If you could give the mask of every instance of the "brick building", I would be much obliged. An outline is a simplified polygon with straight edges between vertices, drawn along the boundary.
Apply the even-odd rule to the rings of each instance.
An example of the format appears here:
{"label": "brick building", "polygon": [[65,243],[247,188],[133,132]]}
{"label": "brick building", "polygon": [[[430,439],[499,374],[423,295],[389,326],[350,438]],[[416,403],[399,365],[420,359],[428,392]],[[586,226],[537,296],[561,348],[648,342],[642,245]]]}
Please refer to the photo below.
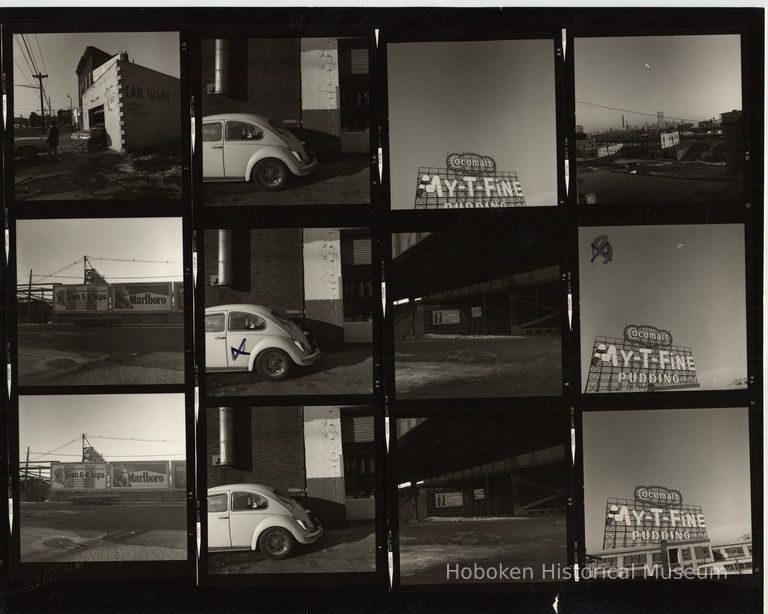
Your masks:
{"label": "brick building", "polygon": [[225,408],[209,408],[206,413],[207,429],[207,487],[233,483],[257,483],[276,487],[298,500],[316,516],[326,529],[341,528],[350,520],[373,520],[375,516],[375,469],[374,418],[369,408],[361,407],[293,407]]}
{"label": "brick building", "polygon": [[318,342],[323,350],[339,349],[346,343],[370,343],[372,339],[372,296],[371,243],[368,231],[364,229],[246,229],[206,230],[205,235],[204,278],[206,282],[205,307],[231,303],[253,303],[265,305],[282,311],[292,318],[298,319]]}
{"label": "brick building", "polygon": [[201,77],[203,85],[203,115],[222,113],[253,113],[271,118],[298,130],[302,139],[315,151],[339,151],[343,153],[367,153],[369,149],[368,123],[367,116],[370,107],[368,55],[368,41],[363,38],[285,38],[277,39],[204,39],[201,44]]}

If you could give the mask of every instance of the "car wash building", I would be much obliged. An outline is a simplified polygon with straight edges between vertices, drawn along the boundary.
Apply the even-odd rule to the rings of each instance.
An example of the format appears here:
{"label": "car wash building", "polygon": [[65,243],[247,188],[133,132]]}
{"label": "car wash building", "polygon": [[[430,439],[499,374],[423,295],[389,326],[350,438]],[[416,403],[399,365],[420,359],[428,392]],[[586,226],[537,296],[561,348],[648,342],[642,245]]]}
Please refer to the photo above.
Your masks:
{"label": "car wash building", "polygon": [[201,45],[201,75],[203,87],[203,115],[243,112],[265,116],[297,130],[300,138],[312,149],[319,152],[368,153],[370,149],[368,117],[370,106],[369,47],[367,38],[284,38],[280,39],[203,39]]}
{"label": "car wash building", "polygon": [[[567,502],[567,481],[566,448],[556,430],[544,434],[536,421],[542,418],[532,415],[520,418],[514,428],[500,428],[498,423],[445,418],[412,418],[397,420],[396,478],[398,483],[399,519],[401,523],[418,521],[431,517],[507,517],[561,516],[565,514]],[[536,437],[528,438],[524,433],[537,431]]]}
{"label": "car wash building", "polygon": [[78,79],[79,107],[82,129],[93,131],[95,127],[103,125],[106,132],[106,145],[111,149],[123,153],[174,142],[180,140],[180,79],[134,63],[129,58],[127,52],[110,55],[94,47],[88,46],[79,62],[76,71]]}
{"label": "car wash building", "polygon": [[369,407],[306,407],[210,408],[206,411],[207,429],[207,487],[236,483],[257,483],[275,487],[295,498],[317,518],[325,529],[343,528],[349,521],[373,521],[375,517],[375,470],[374,417]]}
{"label": "car wash building", "polygon": [[205,307],[233,303],[256,303],[279,310],[296,320],[310,333],[324,351],[342,349],[346,344],[371,343],[373,314],[371,254],[371,239],[367,229],[298,228],[294,229],[231,229],[209,230],[205,231]]}
{"label": "car wash building", "polygon": [[392,282],[387,290],[394,302],[395,334],[399,337],[417,337],[427,334],[470,335],[558,335],[560,330],[562,311],[562,294],[560,286],[560,266],[554,263],[530,262],[523,245],[516,251],[514,237],[489,237],[469,243],[459,232],[397,233],[393,238]]}

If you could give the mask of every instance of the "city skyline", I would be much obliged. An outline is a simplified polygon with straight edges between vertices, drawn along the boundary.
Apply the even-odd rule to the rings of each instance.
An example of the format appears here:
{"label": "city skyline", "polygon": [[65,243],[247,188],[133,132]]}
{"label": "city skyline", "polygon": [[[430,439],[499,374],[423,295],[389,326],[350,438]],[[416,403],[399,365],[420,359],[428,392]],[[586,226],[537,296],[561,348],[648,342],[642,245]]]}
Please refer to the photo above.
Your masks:
{"label": "city skyline", "polygon": [[622,113],[626,122],[636,126],[657,125],[657,112],[663,112],[666,120],[696,122],[720,117],[721,113],[742,109],[741,74],[741,41],[739,35],[700,35],[696,36],[651,36],[576,38],[574,43],[576,123],[582,125],[587,133],[622,128]]}

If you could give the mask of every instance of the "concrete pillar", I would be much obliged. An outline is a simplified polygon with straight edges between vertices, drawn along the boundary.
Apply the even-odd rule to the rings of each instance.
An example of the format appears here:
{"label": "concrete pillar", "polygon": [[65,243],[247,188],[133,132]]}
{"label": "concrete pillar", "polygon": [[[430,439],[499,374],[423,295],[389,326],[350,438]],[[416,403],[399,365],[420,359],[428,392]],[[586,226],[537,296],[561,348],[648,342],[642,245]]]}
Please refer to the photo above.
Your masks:
{"label": "concrete pillar", "polygon": [[340,408],[336,407],[314,407],[304,406],[304,438],[307,498],[307,506],[326,528],[342,528],[346,523],[344,468],[342,442]]}
{"label": "concrete pillar", "polygon": [[344,321],[342,291],[340,230],[336,229],[322,229],[306,228],[303,232],[304,298],[305,315],[310,333],[317,339],[321,349],[338,349],[343,346],[344,332]]}
{"label": "concrete pillar", "polygon": [[339,64],[337,40],[330,38],[301,38],[301,82],[302,124],[303,129],[320,132],[330,137],[340,137],[341,132],[340,125]]}
{"label": "concrete pillar", "polygon": [[414,335],[418,337],[425,334],[425,316],[426,310],[424,305],[418,302],[416,305],[414,317]]}

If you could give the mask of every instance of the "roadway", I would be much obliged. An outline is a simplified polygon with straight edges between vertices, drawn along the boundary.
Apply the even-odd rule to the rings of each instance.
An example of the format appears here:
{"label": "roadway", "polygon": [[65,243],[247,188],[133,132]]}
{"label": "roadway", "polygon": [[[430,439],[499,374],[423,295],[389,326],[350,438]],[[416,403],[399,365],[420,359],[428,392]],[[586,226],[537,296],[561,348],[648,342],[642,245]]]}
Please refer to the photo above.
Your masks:
{"label": "roadway", "polygon": [[20,324],[18,328],[18,362],[19,386],[66,385],[184,384],[184,325],[75,326],[70,324]]}
{"label": "roadway", "polygon": [[[402,584],[446,584],[472,581],[446,575],[449,569],[468,567],[474,568],[475,563],[484,568],[495,567],[515,568],[520,569],[520,581],[533,581],[552,580],[544,571],[560,565],[564,569],[567,564],[567,548],[566,519],[562,516],[518,518],[489,518],[485,519],[459,518],[448,520],[431,519],[415,523],[401,524],[399,531],[400,575]],[[510,579],[496,579],[501,582],[510,582]]]}
{"label": "roadway", "polygon": [[395,368],[396,394],[398,399],[457,398],[505,397],[510,396],[556,396],[562,394],[562,368],[561,337],[555,336],[452,337],[422,337],[395,341]]}
{"label": "roadway", "polygon": [[186,502],[174,503],[125,503],[97,505],[82,505],[65,502],[21,502],[20,521],[21,562],[34,562],[138,561],[149,560],[187,560],[187,515]]}

